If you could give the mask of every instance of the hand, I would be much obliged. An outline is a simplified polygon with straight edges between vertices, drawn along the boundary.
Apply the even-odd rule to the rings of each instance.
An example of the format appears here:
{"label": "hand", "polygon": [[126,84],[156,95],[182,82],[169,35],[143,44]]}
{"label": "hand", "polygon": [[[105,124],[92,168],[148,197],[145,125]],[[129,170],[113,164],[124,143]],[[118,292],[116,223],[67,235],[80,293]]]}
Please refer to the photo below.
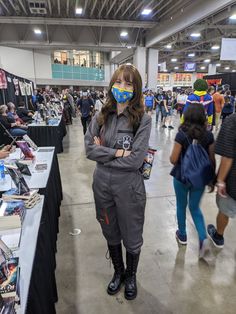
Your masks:
{"label": "hand", "polygon": [[226,186],[225,182],[219,182],[215,185],[217,185],[217,192],[221,197],[226,198],[227,198]]}
{"label": "hand", "polygon": [[16,121],[16,125],[19,126],[20,126],[21,122],[20,124],[20,121]]}
{"label": "hand", "polygon": [[132,151],[129,151],[125,150],[123,157],[127,157],[130,156],[131,152]]}
{"label": "hand", "polygon": [[1,151],[8,152],[11,150],[11,145],[5,145]]}
{"label": "hand", "polygon": [[0,159],[3,159],[9,156],[9,151],[7,151],[1,150],[0,153]]}
{"label": "hand", "polygon": [[95,136],[94,139],[94,144],[99,145],[97,146],[101,146],[101,139],[99,137]]}

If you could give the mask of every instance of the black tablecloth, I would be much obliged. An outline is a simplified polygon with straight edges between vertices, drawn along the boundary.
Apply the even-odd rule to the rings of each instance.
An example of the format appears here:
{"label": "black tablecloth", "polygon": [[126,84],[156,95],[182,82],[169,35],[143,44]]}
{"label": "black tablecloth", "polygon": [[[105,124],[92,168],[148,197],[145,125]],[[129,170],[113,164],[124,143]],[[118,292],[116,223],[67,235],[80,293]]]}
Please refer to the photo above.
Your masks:
{"label": "black tablecloth", "polygon": [[58,162],[56,154],[54,154],[53,162],[46,188],[44,189],[40,189],[40,194],[43,194],[45,197],[41,221],[39,231],[35,256],[30,284],[27,308],[26,314],[55,314],[55,304],[57,301],[57,292],[55,275],[56,263],[55,255],[56,253],[56,245],[58,229],[58,221],[60,214],[60,206],[62,198],[62,188]]}
{"label": "black tablecloth", "polygon": [[35,126],[29,126],[28,130],[28,134],[32,140],[36,143],[36,145],[40,147],[47,146],[54,146],[55,148],[56,153],[60,153],[63,152],[63,138],[66,134],[66,126],[63,118],[62,118],[58,126],[39,126],[41,125]]}

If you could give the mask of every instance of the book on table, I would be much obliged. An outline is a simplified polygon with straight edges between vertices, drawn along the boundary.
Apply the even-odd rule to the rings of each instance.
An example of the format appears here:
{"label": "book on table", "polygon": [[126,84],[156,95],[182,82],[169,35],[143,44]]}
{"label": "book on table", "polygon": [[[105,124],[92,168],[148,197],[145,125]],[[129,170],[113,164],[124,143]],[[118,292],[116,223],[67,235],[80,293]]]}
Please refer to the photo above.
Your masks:
{"label": "book on table", "polygon": [[17,167],[18,166],[6,165],[5,166],[5,167],[10,175],[16,187],[18,192],[17,194],[24,194],[29,192],[30,190],[23,176]]}
{"label": "book on table", "polygon": [[38,189],[32,189],[27,192],[23,193],[25,194],[20,194],[18,193],[18,189],[14,188],[7,191],[2,194],[2,199],[5,201],[7,201],[21,200],[25,201],[30,200],[35,197],[38,192]]}
{"label": "book on table", "polygon": [[25,215],[26,211],[24,202],[20,200],[18,201],[11,201],[7,202],[3,201],[0,207],[0,230],[6,230],[10,229],[21,228]]}
{"label": "book on table", "polygon": [[3,298],[16,297],[17,295],[17,289],[19,266],[19,258],[17,257],[13,257],[5,260],[0,266],[0,293]]}
{"label": "book on table", "polygon": [[19,147],[24,156],[24,160],[25,159],[33,160],[35,157],[26,141],[16,141],[17,146]]}

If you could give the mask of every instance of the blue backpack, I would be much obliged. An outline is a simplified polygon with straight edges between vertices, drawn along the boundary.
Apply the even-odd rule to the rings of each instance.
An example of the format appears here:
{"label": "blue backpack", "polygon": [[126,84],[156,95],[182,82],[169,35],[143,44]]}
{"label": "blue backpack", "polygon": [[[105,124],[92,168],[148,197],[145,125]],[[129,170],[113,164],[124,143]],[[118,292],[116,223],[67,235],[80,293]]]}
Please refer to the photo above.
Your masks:
{"label": "blue backpack", "polygon": [[185,154],[182,158],[181,163],[181,172],[182,182],[183,182],[190,187],[197,188],[203,188],[207,185],[213,180],[215,175],[214,168],[208,154],[201,144],[194,140],[191,144],[190,142],[187,136],[186,136],[188,140],[189,144]]}

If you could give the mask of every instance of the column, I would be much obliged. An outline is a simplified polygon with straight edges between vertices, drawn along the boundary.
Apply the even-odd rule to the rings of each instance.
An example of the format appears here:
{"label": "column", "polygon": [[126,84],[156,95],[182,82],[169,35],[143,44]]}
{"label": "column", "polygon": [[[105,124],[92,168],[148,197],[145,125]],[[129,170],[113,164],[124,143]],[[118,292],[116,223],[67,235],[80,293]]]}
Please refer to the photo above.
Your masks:
{"label": "column", "polygon": [[147,69],[148,67],[147,76],[147,86],[149,90],[150,88],[153,92],[156,91],[157,87],[157,83],[158,67],[158,61],[159,51],[156,49],[149,48],[148,50],[148,54]]}
{"label": "column", "polygon": [[209,64],[208,69],[208,75],[212,75],[216,74],[216,64]]}
{"label": "column", "polygon": [[142,47],[138,46],[135,51],[133,60],[134,64],[139,71],[142,79],[143,87],[145,87],[146,83],[146,47]]}

